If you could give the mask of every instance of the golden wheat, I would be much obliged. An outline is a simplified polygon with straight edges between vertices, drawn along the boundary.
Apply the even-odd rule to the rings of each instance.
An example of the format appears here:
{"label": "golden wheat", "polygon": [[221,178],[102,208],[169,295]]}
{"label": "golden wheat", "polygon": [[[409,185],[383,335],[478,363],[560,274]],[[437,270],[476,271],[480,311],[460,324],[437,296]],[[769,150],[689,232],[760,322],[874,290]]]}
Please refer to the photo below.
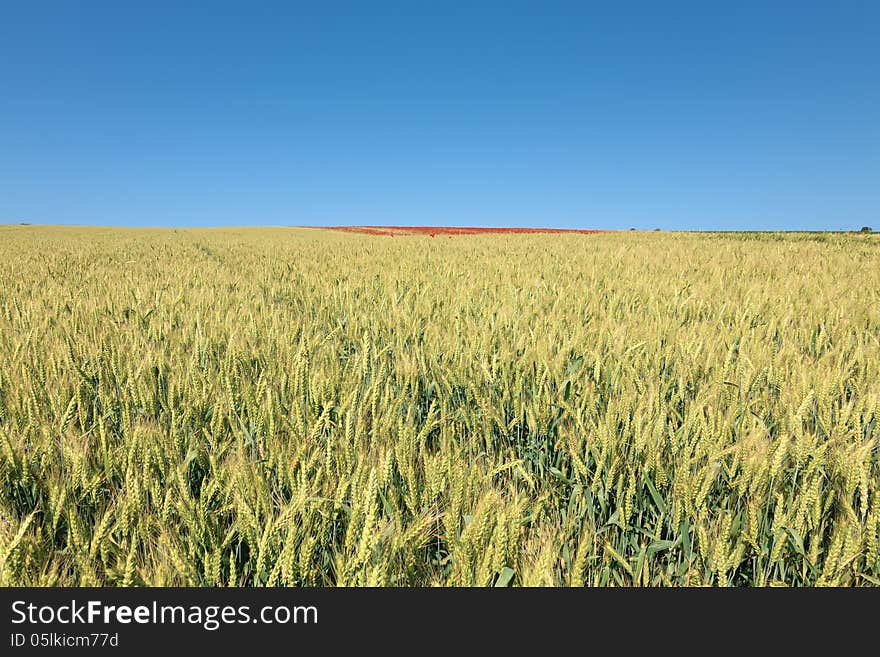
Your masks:
{"label": "golden wheat", "polygon": [[632,233],[394,238],[303,229],[155,230],[8,226],[0,235],[0,585],[612,585],[880,585],[880,241],[871,236]]}

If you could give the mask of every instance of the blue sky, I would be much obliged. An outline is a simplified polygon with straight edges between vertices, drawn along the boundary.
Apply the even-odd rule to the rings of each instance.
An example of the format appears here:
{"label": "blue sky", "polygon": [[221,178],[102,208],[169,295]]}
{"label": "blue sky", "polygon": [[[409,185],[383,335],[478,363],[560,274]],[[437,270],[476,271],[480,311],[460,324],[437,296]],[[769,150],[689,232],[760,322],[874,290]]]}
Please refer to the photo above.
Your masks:
{"label": "blue sky", "polygon": [[414,224],[670,229],[851,229],[880,222],[880,2],[383,2],[354,3],[8,2],[0,10],[0,224],[17,222],[180,226],[219,225]]}

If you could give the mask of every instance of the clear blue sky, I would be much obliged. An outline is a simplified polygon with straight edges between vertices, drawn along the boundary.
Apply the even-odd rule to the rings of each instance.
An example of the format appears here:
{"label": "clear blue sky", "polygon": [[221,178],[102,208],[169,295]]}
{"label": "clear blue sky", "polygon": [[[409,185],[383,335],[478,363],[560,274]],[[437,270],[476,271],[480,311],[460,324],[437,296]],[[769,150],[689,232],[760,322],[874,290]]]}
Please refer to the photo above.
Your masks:
{"label": "clear blue sky", "polygon": [[692,229],[851,229],[880,223],[880,2],[517,2],[198,2],[23,2],[6,2],[0,10],[0,222],[148,225],[430,224]]}

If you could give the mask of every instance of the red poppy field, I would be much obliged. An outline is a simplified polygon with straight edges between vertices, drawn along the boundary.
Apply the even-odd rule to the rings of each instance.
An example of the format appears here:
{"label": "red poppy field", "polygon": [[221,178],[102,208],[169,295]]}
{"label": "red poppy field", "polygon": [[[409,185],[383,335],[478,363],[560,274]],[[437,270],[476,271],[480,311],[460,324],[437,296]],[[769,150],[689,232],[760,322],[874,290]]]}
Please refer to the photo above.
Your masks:
{"label": "red poppy field", "polygon": [[390,236],[405,235],[429,235],[433,237],[437,235],[465,235],[488,234],[524,234],[559,233],[592,234],[606,232],[598,230],[537,228],[497,227],[459,227],[437,226],[332,226],[325,229],[343,232]]}

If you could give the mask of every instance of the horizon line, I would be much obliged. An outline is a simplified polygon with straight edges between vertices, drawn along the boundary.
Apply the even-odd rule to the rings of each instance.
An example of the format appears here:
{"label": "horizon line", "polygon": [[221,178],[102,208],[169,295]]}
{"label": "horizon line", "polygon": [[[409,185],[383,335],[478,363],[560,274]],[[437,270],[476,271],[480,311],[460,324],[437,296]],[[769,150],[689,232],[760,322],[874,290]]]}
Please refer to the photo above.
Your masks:
{"label": "horizon line", "polygon": [[764,228],[659,228],[607,228],[532,226],[522,226],[434,224],[329,224],[325,225],[285,224],[223,224],[201,225],[141,225],[101,223],[90,224],[84,223],[0,222],[0,228],[13,228],[32,227],[151,229],[178,230],[199,230],[281,228],[330,230],[363,228],[384,229],[416,229],[501,230],[509,230],[563,232],[663,232],[686,233],[823,233],[849,234],[854,233],[875,233],[873,229],[867,226],[855,229],[794,229]]}

